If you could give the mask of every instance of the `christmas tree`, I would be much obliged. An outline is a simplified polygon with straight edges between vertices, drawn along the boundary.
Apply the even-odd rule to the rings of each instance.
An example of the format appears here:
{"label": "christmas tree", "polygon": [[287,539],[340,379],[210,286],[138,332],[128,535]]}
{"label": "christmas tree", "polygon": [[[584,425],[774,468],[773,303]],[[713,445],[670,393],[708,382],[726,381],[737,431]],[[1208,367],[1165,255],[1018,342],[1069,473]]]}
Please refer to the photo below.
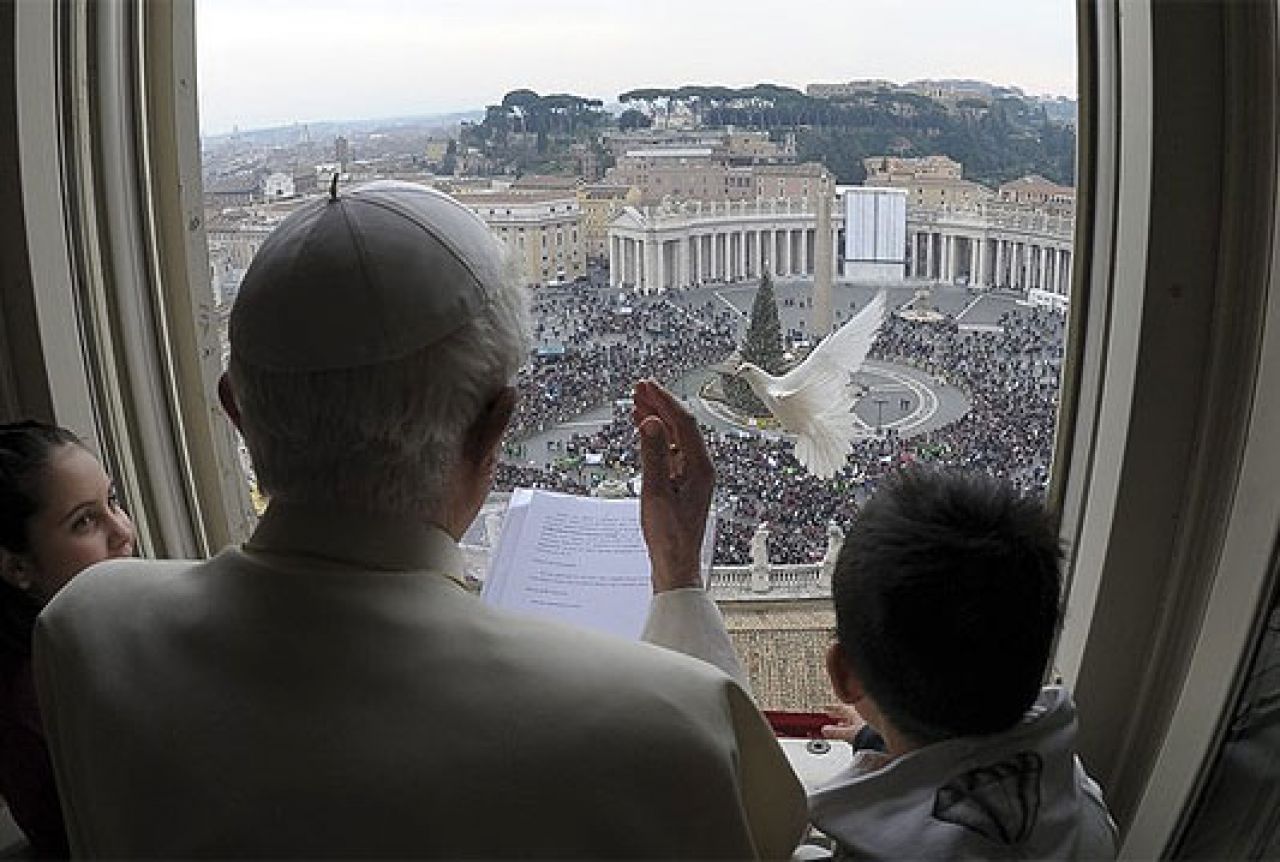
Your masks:
{"label": "christmas tree", "polygon": [[[769,272],[765,271],[752,305],[751,320],[740,350],[741,360],[755,364],[770,374],[777,375],[783,373],[785,366],[781,326],[775,297]],[[768,411],[743,379],[729,377],[724,380],[725,396],[731,405],[751,416],[768,416]]]}

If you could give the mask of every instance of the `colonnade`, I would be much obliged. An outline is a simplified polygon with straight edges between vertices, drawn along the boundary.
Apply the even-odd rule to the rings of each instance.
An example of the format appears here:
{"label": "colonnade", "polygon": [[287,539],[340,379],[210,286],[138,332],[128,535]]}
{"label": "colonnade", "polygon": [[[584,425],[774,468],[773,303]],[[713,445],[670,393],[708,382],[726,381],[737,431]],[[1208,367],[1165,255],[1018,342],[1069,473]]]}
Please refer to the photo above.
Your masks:
{"label": "colonnade", "polygon": [[[807,201],[779,200],[707,204],[685,203],[625,210],[609,227],[608,245],[611,285],[649,292],[706,283],[757,280],[766,269],[777,277],[814,275],[817,216]],[[1065,307],[1070,290],[1074,260],[1072,217],[1018,208],[986,204],[963,208],[916,209],[906,214],[907,278],[1016,290],[1026,293],[1031,301]],[[844,215],[836,212],[831,219],[832,272],[840,275]]]}
{"label": "colonnade", "polygon": [[[816,217],[801,201],[720,204],[706,208],[685,206],[629,211],[612,224],[608,240],[611,285],[618,287],[632,287],[646,292],[713,282],[728,282],[758,279],[766,270],[778,277],[813,275],[815,271]],[[837,262],[833,235],[833,265]]]}
{"label": "colonnade", "polygon": [[1010,289],[1024,291],[1037,290],[1065,296],[1069,291],[1072,276],[1073,256],[1070,241],[1054,237],[983,235],[968,233],[951,233],[944,230],[914,230],[908,234],[907,277],[950,283],[960,281],[977,287]]}

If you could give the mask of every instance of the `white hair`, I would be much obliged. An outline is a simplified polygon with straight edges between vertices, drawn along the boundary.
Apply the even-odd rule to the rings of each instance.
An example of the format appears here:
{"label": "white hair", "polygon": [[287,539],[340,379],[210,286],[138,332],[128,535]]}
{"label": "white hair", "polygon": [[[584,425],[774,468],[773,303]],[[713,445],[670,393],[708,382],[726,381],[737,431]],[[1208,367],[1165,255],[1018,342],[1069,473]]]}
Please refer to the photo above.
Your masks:
{"label": "white hair", "polygon": [[261,490],[272,498],[334,503],[371,510],[437,512],[445,497],[446,485],[461,454],[465,434],[500,389],[509,383],[528,356],[530,345],[527,292],[512,256],[507,257],[503,280],[491,302],[476,317],[444,339],[400,359],[361,367],[315,372],[281,372],[264,370],[238,358],[233,347],[228,372],[241,417],[241,426]]}

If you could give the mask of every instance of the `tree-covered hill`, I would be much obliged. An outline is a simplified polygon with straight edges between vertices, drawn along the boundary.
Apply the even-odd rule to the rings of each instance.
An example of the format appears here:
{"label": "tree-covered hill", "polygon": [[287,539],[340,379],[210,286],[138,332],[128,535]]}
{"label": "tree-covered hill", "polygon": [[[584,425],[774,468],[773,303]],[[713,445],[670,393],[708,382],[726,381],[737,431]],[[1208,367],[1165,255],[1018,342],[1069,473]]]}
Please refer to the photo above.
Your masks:
{"label": "tree-covered hill", "polygon": [[1075,130],[1069,125],[1051,120],[1044,107],[1031,100],[1008,94],[998,95],[990,103],[979,99],[961,100],[952,107],[925,96],[901,90],[864,91],[838,99],[814,98],[792,88],[764,84],[740,89],[712,86],[688,85],[674,89],[644,88],[620,94],[620,103],[641,109],[659,125],[676,113],[689,115],[697,125],[764,129],[777,134],[795,131],[801,160],[823,161],[842,183],[861,183],[865,177],[861,159],[874,155],[893,154],[905,156],[946,155],[964,164],[967,177],[992,186],[1034,172],[1066,185],[1074,182]]}
{"label": "tree-covered hill", "polygon": [[[967,99],[949,105],[911,91],[886,89],[862,91],[843,98],[815,98],[793,88],[767,84],[738,89],[718,86],[688,85],[673,89],[643,88],[623,92],[618,99],[626,110],[616,119],[603,109],[600,100],[568,94],[540,95],[529,89],[511,90],[499,104],[488,106],[483,122],[463,125],[462,145],[480,148],[502,172],[574,172],[578,161],[569,154],[574,145],[590,147],[603,162],[608,158],[600,144],[600,133],[608,128],[671,127],[676,116],[683,126],[764,129],[777,139],[794,132],[800,160],[825,163],[841,183],[861,183],[865,178],[863,158],[886,154],[906,156],[946,155],[964,164],[965,177],[992,186],[1035,172],[1062,184],[1073,184],[1076,140],[1073,126],[1051,118],[1044,105],[1006,90],[997,92],[991,100]],[[1055,116],[1064,115],[1055,104]]]}

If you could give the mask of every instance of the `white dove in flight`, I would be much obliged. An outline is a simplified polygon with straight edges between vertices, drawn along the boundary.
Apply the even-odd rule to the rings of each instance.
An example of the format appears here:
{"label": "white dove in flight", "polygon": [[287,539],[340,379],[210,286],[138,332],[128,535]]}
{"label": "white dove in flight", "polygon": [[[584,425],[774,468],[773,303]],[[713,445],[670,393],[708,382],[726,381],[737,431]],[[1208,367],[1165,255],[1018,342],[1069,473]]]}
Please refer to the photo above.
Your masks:
{"label": "white dove in flight", "polygon": [[795,454],[802,465],[818,478],[830,478],[845,464],[851,451],[857,425],[852,409],[858,397],[850,376],[861,368],[884,318],[886,302],[885,292],[881,291],[864,309],[824,340],[797,366],[777,378],[750,362],[740,363],[733,375],[743,377],[784,429],[796,437]]}

